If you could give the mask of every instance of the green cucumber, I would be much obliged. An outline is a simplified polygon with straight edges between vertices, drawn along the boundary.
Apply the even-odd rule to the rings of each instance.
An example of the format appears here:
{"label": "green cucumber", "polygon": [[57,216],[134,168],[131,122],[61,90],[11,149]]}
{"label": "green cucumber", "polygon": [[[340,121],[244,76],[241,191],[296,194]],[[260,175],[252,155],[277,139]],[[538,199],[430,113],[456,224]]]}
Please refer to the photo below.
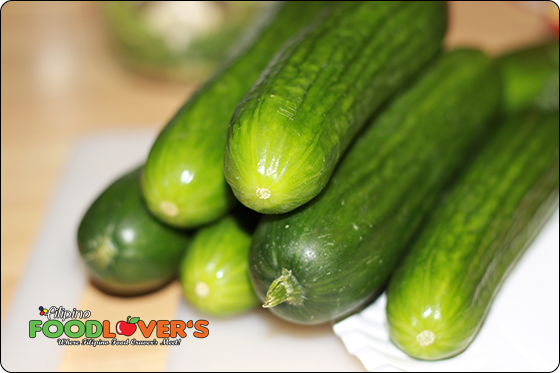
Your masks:
{"label": "green cucumber", "polygon": [[307,33],[284,48],[271,62],[256,84],[236,109],[229,128],[225,160],[225,176],[238,200],[255,211],[268,214],[289,212],[314,198],[326,185],[339,159],[370,115],[404,84],[405,84],[439,52],[446,27],[446,7],[444,2],[344,2]]}
{"label": "green cucumber", "polygon": [[388,106],[360,136],[336,169],[330,182],[321,194],[308,204],[288,214],[264,216],[254,235],[249,258],[249,267],[254,287],[258,295],[275,314],[294,323],[311,324],[325,322],[353,311],[365,303],[371,295],[379,291],[420,225],[430,211],[440,192],[464,163],[481,137],[490,129],[489,120],[498,109],[500,84],[498,72],[490,60],[479,51],[459,50],[445,55],[435,64],[410,88]]}
{"label": "green cucumber", "polygon": [[170,282],[176,276],[179,266],[179,262],[190,242],[189,235],[164,225],[150,214],[143,200],[140,187],[140,179],[141,167],[121,177],[112,184],[94,201],[85,214],[79,226],[77,238],[80,253],[92,277],[94,283],[107,292],[119,295],[137,295],[155,290]]}
{"label": "green cucumber", "polygon": [[391,279],[387,293],[387,314],[391,339],[405,352],[415,358],[430,360],[447,358],[462,352],[475,337],[489,309],[493,298],[502,282],[558,203],[559,173],[559,113],[544,115],[536,111],[510,117],[452,187],[446,199],[434,212],[427,225]]}
{"label": "green cucumber", "polygon": [[277,7],[271,16],[267,18],[247,44],[227,66],[218,73],[187,102],[169,122],[159,135],[149,154],[143,175],[143,192],[150,211],[162,221],[175,227],[192,228],[215,220],[234,207],[235,199],[223,175],[224,152],[229,120],[237,105],[253,84],[272,56],[288,38],[295,34],[315,18],[325,6],[325,2],[288,2]]}
{"label": "green cucumber", "polygon": [[551,111],[559,111],[559,48],[558,39],[546,44],[514,52],[501,57],[497,60],[503,83],[503,98],[502,109],[505,113],[509,113],[526,109],[531,106],[535,106],[541,109]]}
{"label": "green cucumber", "polygon": [[180,270],[180,277],[184,293],[187,300],[200,310],[216,316],[226,316],[236,314],[247,310],[257,305],[259,301],[252,287],[247,262],[252,233],[256,225],[257,221],[250,210],[245,209],[234,214],[227,215],[216,222],[197,231],[190,247],[182,262]]}

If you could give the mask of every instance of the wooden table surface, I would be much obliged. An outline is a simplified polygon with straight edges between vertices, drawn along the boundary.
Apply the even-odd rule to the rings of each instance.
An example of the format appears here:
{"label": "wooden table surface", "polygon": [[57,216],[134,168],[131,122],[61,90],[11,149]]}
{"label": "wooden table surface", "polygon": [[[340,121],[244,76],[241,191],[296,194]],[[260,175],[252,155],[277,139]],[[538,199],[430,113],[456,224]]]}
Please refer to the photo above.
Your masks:
{"label": "wooden table surface", "polygon": [[[137,75],[122,68],[110,48],[98,4],[87,2],[11,2],[3,5],[1,16],[1,305],[2,326],[16,289],[71,151],[77,140],[96,130],[114,128],[161,128],[198,86],[193,83],[173,83]],[[445,42],[447,47],[476,46],[494,56],[550,38],[550,31],[539,16],[512,2],[450,2],[450,29]],[[117,355],[114,349],[68,349],[59,370],[164,370],[168,347],[159,346],[148,354],[134,348],[122,350]],[[161,291],[144,297],[124,299],[110,297],[89,286],[82,296],[78,309],[103,309],[105,318],[114,323],[122,317],[122,310],[141,304],[146,311],[144,319],[172,319],[181,296],[178,282]],[[163,303],[170,305],[162,311],[155,305]]]}

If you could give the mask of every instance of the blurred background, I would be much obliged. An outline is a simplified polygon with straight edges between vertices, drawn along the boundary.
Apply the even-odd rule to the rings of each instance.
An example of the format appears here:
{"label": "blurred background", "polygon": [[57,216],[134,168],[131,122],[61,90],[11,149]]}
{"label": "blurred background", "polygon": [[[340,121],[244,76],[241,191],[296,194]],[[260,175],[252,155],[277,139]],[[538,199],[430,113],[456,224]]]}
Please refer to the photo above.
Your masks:
{"label": "blurred background", "polygon": [[[270,4],[247,2],[137,2],[10,2],[3,5],[1,15],[1,303],[2,326],[19,280],[28,259],[61,176],[77,141],[96,132],[117,129],[159,130],[176,111],[214,70],[245,26]],[[445,42],[447,48],[462,46],[477,46],[493,56],[531,45],[558,35],[558,9],[553,2],[509,2],[450,2],[450,26]]]}

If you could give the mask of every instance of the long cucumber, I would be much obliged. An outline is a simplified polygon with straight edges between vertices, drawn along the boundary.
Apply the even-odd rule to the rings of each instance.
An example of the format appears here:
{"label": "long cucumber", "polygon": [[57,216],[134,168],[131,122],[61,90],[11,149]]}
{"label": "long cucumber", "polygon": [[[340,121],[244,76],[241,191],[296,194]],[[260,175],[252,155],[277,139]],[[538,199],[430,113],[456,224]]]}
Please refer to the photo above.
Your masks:
{"label": "long cucumber", "polygon": [[559,57],[559,46],[558,39],[545,44],[515,51],[499,58],[497,62],[503,80],[502,110],[506,113],[522,111],[532,106],[537,107],[542,110],[553,111],[559,111]]}
{"label": "long cucumber", "polygon": [[419,359],[433,360],[446,358],[462,352],[471,342],[480,328],[499,287],[515,263],[533,239],[545,220],[558,204],[559,176],[559,113],[545,115],[538,112],[528,112],[510,117],[454,185],[445,200],[434,213],[428,224],[390,281],[387,296],[387,313],[391,339],[408,354]]}
{"label": "long cucumber", "polygon": [[271,62],[256,84],[236,109],[229,128],[224,167],[226,178],[238,200],[248,207],[261,213],[271,214],[288,212],[306,203],[317,195],[326,185],[336,165],[350,143],[369,117],[393,94],[438,54],[446,27],[447,16],[445,2],[352,2],[348,1],[327,15],[304,35],[288,44]]}

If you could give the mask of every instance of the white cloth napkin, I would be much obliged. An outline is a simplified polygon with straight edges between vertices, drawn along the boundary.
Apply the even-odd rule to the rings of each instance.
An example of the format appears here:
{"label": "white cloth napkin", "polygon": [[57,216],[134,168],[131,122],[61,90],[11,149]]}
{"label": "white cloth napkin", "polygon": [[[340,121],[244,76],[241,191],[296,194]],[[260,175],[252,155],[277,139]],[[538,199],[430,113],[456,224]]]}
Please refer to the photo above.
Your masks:
{"label": "white cloth napkin", "polygon": [[368,371],[504,371],[552,371],[556,369],[560,355],[560,308],[559,213],[556,211],[507,278],[495,298],[486,320],[480,331],[467,350],[453,358],[432,362],[418,360],[411,358],[394,345],[389,338],[385,309],[386,301],[385,294],[361,312],[337,323],[333,328],[336,335],[341,338],[348,351],[359,358]]}

